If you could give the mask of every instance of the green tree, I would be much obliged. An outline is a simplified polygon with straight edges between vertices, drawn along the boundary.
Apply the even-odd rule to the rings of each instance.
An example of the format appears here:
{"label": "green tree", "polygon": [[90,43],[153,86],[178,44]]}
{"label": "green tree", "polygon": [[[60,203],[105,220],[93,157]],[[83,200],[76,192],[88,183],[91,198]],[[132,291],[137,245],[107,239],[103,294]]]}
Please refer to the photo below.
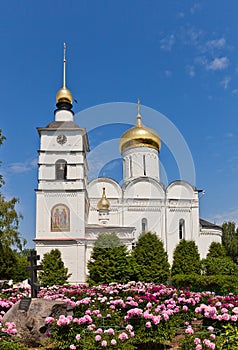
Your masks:
{"label": "green tree", "polygon": [[68,279],[71,275],[72,274],[68,274],[68,268],[65,267],[63,262],[61,258],[61,253],[58,249],[54,249],[49,252],[50,253],[45,253],[41,262],[42,267],[42,271],[40,271],[39,276],[39,280],[42,286],[45,287],[55,285],[62,285],[66,284]]}
{"label": "green tree", "polygon": [[208,255],[207,253],[207,258],[219,258],[226,257],[226,250],[224,246],[221,243],[217,242],[212,242],[209,248]]}
{"label": "green tree", "polygon": [[[19,222],[23,215],[18,214],[15,208],[16,204],[18,203],[18,199],[14,197],[11,199],[7,200],[1,192],[0,195],[0,256],[0,279],[9,279],[13,278],[13,272],[15,268],[16,264],[16,255],[12,249],[13,246],[21,250],[26,242],[21,236],[19,230]],[[2,131],[0,128],[0,146],[6,138],[2,135]],[[5,184],[4,180],[2,175],[0,175],[0,188]]]}
{"label": "green tree", "polygon": [[95,243],[91,256],[90,260],[88,263],[89,276],[88,281],[95,284],[117,282],[128,282],[131,278],[134,272],[131,264],[131,260],[128,254],[127,249],[115,233],[100,233]]}
{"label": "green tree", "polygon": [[159,239],[155,233],[148,232],[144,232],[140,235],[132,254],[135,260],[138,276],[138,280],[145,282],[153,282],[157,284],[163,283],[167,282],[169,276],[170,270],[167,253],[165,252],[162,241]]}
{"label": "green tree", "polygon": [[238,263],[238,228],[236,228],[236,226],[235,222],[224,222],[222,226],[222,243],[224,246],[226,250],[226,254],[232,258],[234,262]]}
{"label": "green tree", "polygon": [[204,274],[207,275],[222,275],[237,276],[238,278],[238,268],[237,264],[233,262],[233,260],[229,257],[224,256],[226,257],[209,257],[205,259],[202,260],[202,269]]}
{"label": "green tree", "polygon": [[201,266],[200,257],[197,246],[196,245],[194,241],[188,241],[184,239],[182,239],[176,247],[174,251],[173,258],[173,262],[171,272],[172,276],[179,274],[185,274],[189,275],[194,274],[200,274],[201,272]]}

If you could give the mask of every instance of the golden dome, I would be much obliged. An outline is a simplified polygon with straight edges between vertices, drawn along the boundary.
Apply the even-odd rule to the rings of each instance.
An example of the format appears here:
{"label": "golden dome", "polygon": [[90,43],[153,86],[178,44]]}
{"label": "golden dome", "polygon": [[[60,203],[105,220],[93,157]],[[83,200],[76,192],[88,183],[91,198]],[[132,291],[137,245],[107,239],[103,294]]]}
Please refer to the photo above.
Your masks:
{"label": "golden dome", "polygon": [[102,196],[97,205],[98,210],[109,210],[110,208],[110,203],[106,196],[105,191],[105,187],[103,187],[103,191]]}
{"label": "golden dome", "polygon": [[135,126],[128,130],[121,136],[119,148],[120,148],[120,152],[122,153],[131,148],[138,147],[150,147],[160,151],[161,145],[161,141],[158,135],[154,130],[144,126],[141,120],[140,109],[140,102],[138,99],[138,110],[137,121]]}
{"label": "golden dome", "polygon": [[56,103],[62,102],[66,102],[72,104],[73,99],[72,94],[69,89],[68,90],[66,86],[64,86],[59,90],[58,91],[56,95]]}

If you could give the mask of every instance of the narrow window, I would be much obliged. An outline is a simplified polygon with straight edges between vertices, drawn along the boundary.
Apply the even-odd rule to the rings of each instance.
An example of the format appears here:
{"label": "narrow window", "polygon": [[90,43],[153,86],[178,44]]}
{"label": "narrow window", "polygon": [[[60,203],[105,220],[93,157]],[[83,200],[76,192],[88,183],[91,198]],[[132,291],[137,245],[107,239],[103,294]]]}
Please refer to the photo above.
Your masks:
{"label": "narrow window", "polygon": [[143,166],[144,172],[144,176],[146,176],[146,158],[145,157],[147,156],[143,155]]}
{"label": "narrow window", "polygon": [[143,218],[141,224],[142,222],[142,232],[144,232],[148,231],[147,219],[145,218]]}
{"label": "narrow window", "polygon": [[130,161],[130,177],[134,176],[133,175],[132,166],[132,159],[131,155],[129,159]]}
{"label": "narrow window", "polygon": [[179,222],[179,239],[183,239],[184,238],[185,228],[185,223],[184,219],[180,219]]}
{"label": "narrow window", "polygon": [[66,180],[67,178],[67,162],[65,160],[61,159],[59,160],[57,160],[55,164],[55,176],[56,180]]}

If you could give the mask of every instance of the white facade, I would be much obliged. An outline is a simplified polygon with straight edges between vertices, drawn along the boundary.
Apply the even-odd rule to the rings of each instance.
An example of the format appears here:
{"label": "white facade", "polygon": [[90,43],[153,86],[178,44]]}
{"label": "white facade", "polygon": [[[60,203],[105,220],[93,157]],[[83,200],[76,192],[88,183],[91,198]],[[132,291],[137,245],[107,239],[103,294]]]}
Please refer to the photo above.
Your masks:
{"label": "white facade", "polygon": [[[122,151],[123,169],[123,185],[121,186],[111,178],[98,178],[88,183],[87,178],[88,168],[86,154],[89,150],[86,131],[73,122],[73,113],[69,104],[65,106],[59,104],[58,109],[55,114],[55,120],[46,127],[38,129],[40,140],[38,182],[38,188],[36,192],[36,236],[35,240],[37,252],[42,258],[45,253],[57,248],[61,251],[63,260],[72,275],[69,281],[73,283],[85,282],[87,273],[87,262],[98,234],[102,232],[116,232],[130,249],[136,241],[142,231],[154,231],[163,242],[171,264],[174,249],[181,239],[194,240],[198,246],[202,259],[206,256],[210,243],[214,241],[221,242],[221,231],[219,227],[199,219],[199,191],[185,181],[174,181],[166,189],[160,181],[159,166],[159,153],[155,146],[150,147],[150,143],[135,145]],[[103,186],[111,207],[106,210],[98,210],[98,203],[102,196]]]}

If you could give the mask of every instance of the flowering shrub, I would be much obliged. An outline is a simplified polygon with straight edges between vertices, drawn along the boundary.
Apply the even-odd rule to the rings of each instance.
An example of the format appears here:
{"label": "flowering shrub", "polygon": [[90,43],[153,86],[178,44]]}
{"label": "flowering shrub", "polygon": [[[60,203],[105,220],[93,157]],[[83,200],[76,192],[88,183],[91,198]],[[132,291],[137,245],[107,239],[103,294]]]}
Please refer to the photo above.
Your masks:
{"label": "flowering shrub", "polygon": [[[129,350],[138,349],[152,349],[157,344],[169,344],[180,329],[185,336],[180,349],[235,349],[237,341],[238,297],[230,293],[226,296],[219,296],[212,292],[194,292],[187,289],[181,290],[163,285],[157,286],[151,283],[130,282],[126,284],[101,285],[90,288],[86,285],[58,286],[42,289],[37,296],[49,300],[63,300],[73,306],[73,315],[68,316],[62,315],[58,318],[48,317],[44,320],[50,328],[50,339],[57,349],[91,350],[96,349],[125,349]],[[21,298],[27,294],[26,290],[17,291],[9,290],[0,295],[0,310],[2,314]],[[2,333],[13,339],[17,331],[12,324],[1,325]],[[200,320],[204,328],[194,326],[194,319]]]}

